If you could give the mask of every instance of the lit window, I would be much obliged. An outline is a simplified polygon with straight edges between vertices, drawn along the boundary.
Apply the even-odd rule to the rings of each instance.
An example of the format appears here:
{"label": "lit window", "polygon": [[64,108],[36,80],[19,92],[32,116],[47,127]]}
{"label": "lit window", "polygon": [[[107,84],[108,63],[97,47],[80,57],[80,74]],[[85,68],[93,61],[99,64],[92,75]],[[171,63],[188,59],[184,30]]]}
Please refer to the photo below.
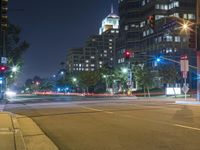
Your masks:
{"label": "lit window", "polygon": [[181,41],[180,36],[175,36],[175,42],[180,42]]}
{"label": "lit window", "polygon": [[165,35],[166,41],[170,42],[173,41],[173,37],[169,35],[167,35],[166,37]]}
{"label": "lit window", "polygon": [[179,3],[180,2],[176,1],[172,4],[174,4],[174,7],[179,7]]}
{"label": "lit window", "polygon": [[140,27],[144,27],[145,25],[145,21],[144,21],[140,23]]}
{"label": "lit window", "polygon": [[128,30],[129,28],[127,24],[125,27],[125,30]]}
{"label": "lit window", "polygon": [[183,18],[186,19],[188,19],[187,14],[183,14]]}
{"label": "lit window", "polygon": [[142,1],[142,6],[146,5],[145,4],[145,0]]}
{"label": "lit window", "polygon": [[188,19],[190,19],[194,20],[195,19],[195,15],[193,14],[188,14]]}

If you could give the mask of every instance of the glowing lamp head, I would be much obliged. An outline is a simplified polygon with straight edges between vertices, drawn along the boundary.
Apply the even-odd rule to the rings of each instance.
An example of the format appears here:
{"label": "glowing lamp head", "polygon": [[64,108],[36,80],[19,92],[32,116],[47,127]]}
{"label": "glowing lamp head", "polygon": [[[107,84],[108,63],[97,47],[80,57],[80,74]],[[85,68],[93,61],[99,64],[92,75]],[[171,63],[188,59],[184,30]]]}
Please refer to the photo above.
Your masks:
{"label": "glowing lamp head", "polygon": [[73,78],[73,82],[76,82],[78,80],[75,78]]}
{"label": "glowing lamp head", "polygon": [[183,30],[188,30],[188,24],[186,23],[184,23],[182,27],[183,27]]}
{"label": "glowing lamp head", "polygon": [[159,62],[162,60],[159,58],[157,58],[156,61]]}
{"label": "glowing lamp head", "polygon": [[18,70],[19,69],[15,66],[13,67],[12,68],[12,72],[17,72]]}
{"label": "glowing lamp head", "polygon": [[126,68],[122,68],[122,73],[126,74],[128,71],[128,69]]}

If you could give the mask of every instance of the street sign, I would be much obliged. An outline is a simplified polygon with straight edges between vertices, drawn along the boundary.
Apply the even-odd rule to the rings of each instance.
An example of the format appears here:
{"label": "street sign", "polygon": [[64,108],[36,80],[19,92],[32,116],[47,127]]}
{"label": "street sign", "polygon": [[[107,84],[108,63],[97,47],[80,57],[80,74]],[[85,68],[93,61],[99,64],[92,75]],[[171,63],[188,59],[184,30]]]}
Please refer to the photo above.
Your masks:
{"label": "street sign", "polygon": [[173,20],[167,23],[160,27],[162,28],[159,30],[165,30],[174,26],[178,23],[177,22],[176,20]]}
{"label": "street sign", "polygon": [[1,63],[3,64],[7,64],[7,58],[5,57],[1,57]]}
{"label": "street sign", "polygon": [[184,85],[182,89],[182,90],[184,93],[188,93],[189,89],[190,88],[186,85]]}
{"label": "street sign", "polygon": [[181,55],[180,62],[181,70],[183,77],[183,78],[187,78],[187,74],[189,70],[189,65],[188,56],[187,55],[183,55],[182,57]]}

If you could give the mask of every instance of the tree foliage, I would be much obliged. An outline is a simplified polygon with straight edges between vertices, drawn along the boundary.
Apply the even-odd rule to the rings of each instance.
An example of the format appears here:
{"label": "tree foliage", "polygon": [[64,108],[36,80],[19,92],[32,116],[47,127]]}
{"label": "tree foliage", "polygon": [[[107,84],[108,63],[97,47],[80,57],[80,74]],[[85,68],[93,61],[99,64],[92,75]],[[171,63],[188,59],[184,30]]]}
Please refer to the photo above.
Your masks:
{"label": "tree foliage", "polygon": [[101,78],[101,73],[100,75],[99,71],[83,71],[85,72],[81,72],[78,77],[79,83],[79,85],[83,87],[88,89],[89,88],[95,86]]}
{"label": "tree foliage", "polygon": [[21,31],[20,27],[12,24],[9,24],[9,25],[6,38],[6,45],[7,57],[9,58],[9,62],[14,64],[18,64],[20,63],[21,65],[22,61],[22,56],[25,51],[29,48],[29,44],[25,41],[21,41],[20,39],[20,35]]}
{"label": "tree foliage", "polygon": [[167,84],[167,83],[171,83],[172,84],[177,83],[178,79],[179,81],[181,77],[180,78],[180,74],[177,70],[176,66],[173,64],[161,64],[163,65],[159,66],[159,75],[161,78],[162,83]]}
{"label": "tree foliage", "polygon": [[135,66],[134,73],[135,79],[139,87],[143,89],[145,93],[145,90],[147,90],[149,94],[149,89],[153,87],[154,83],[153,81],[154,75],[150,69],[146,66],[145,66],[137,65],[139,66]]}
{"label": "tree foliage", "polygon": [[23,65],[23,61],[22,56],[27,49],[29,48],[29,44],[25,41],[20,40],[20,37],[21,31],[20,27],[12,24],[9,24],[8,29],[6,33],[5,41],[6,51],[6,55],[8,59],[8,66],[12,67],[13,66],[18,66],[19,71],[14,73],[11,72],[7,73],[7,81],[8,85],[12,84],[17,78]]}

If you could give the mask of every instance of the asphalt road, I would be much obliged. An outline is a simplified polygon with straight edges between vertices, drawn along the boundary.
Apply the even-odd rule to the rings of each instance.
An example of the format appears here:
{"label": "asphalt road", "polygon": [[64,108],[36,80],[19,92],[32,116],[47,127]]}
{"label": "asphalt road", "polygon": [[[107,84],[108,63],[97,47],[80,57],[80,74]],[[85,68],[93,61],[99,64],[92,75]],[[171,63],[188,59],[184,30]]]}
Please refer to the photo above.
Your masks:
{"label": "asphalt road", "polygon": [[77,102],[70,101],[50,102],[50,100],[46,100],[47,102],[40,103],[20,102],[6,105],[4,110],[31,117],[52,141],[58,146],[60,150],[200,150],[200,106],[178,105],[174,104],[173,101],[154,101],[138,100],[140,101],[132,100],[99,100],[95,99],[94,101],[75,101]]}

